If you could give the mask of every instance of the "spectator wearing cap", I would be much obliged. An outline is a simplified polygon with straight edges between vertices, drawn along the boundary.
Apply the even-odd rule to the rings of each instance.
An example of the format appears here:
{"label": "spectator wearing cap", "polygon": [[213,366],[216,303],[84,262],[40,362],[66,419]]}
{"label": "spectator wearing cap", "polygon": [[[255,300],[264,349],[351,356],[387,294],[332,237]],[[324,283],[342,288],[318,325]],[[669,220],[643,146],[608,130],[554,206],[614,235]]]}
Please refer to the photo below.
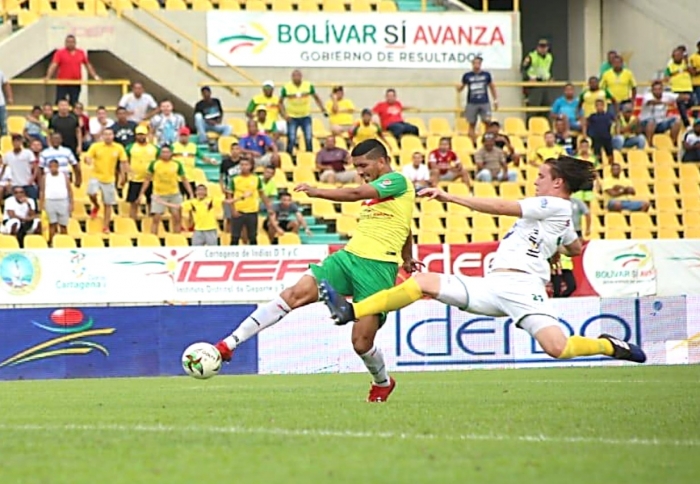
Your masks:
{"label": "spectator wearing cap", "polygon": [[[550,51],[550,46],[547,39],[541,38],[535,49],[528,53],[522,63],[522,68],[525,80],[532,82],[538,82],[545,83],[552,80],[552,73],[553,57]],[[546,107],[550,106],[549,90],[547,86],[538,87],[527,87],[527,105],[531,107]],[[528,117],[541,115],[535,111],[534,113],[528,113]]]}
{"label": "spectator wearing cap", "polygon": [[38,167],[35,162],[35,156],[29,149],[23,148],[23,135],[15,133],[11,135],[12,145],[12,150],[4,154],[0,159],[0,164],[3,168],[7,167],[11,173],[13,187],[22,187],[29,198],[36,199],[39,197],[37,186],[38,174]]}
{"label": "spectator wearing cap", "polygon": [[358,181],[357,171],[353,170],[347,170],[346,165],[349,160],[349,153],[345,150],[336,146],[335,136],[331,135],[326,138],[323,148],[319,150],[316,156],[316,165],[317,169],[320,174],[319,180],[323,183],[337,183],[344,184],[356,182]]}
{"label": "spectator wearing cap", "polygon": [[142,122],[148,120],[158,112],[158,105],[153,97],[149,94],[145,92],[143,84],[139,81],[131,83],[132,91],[123,95],[117,106],[125,109],[129,120],[137,124]]}
{"label": "spectator wearing cap", "polygon": [[692,81],[694,97],[694,102],[696,106],[700,105],[700,41],[698,41],[696,45],[696,51],[688,57],[688,66],[692,74]]}
{"label": "spectator wearing cap", "polygon": [[682,162],[700,162],[700,119],[695,119],[692,130],[690,130],[684,135],[683,142],[683,146],[684,152],[682,158]]}
{"label": "spectator wearing cap", "polygon": [[297,69],[291,73],[291,81],[285,84],[281,91],[279,109],[282,116],[288,122],[288,140],[287,151],[291,156],[296,145],[298,129],[302,130],[305,142],[305,147],[307,152],[313,151],[312,142],[313,134],[311,112],[311,99],[313,98],[324,116],[328,117],[328,113],[325,108],[313,84],[308,81],[303,80],[301,71]]}
{"label": "spectator wearing cap", "polygon": [[177,140],[180,129],[186,126],[186,122],[184,116],[173,111],[173,104],[169,99],[165,99],[160,102],[160,112],[151,118],[150,126],[152,135],[159,146],[172,144]]}
{"label": "spectator wearing cap", "polygon": [[616,119],[616,129],[617,133],[613,138],[613,149],[620,150],[624,148],[633,148],[644,149],[646,144],[645,138],[641,131],[641,124],[638,118],[633,113],[634,108],[632,104],[627,103],[622,106],[621,112]]}
{"label": "spectator wearing cap", "polygon": [[366,108],[362,110],[360,120],[356,122],[350,131],[350,137],[353,144],[356,145],[368,139],[381,139],[386,144],[388,144],[383,135],[381,127],[378,123],[374,122],[372,118],[372,111]]}
{"label": "spectator wearing cap", "polygon": [[194,111],[194,122],[197,132],[199,144],[205,144],[207,141],[207,132],[213,132],[222,136],[230,136],[232,132],[231,126],[223,123],[223,108],[219,99],[212,97],[212,93],[210,87],[204,86],[201,90],[202,99],[195,104]]}
{"label": "spectator wearing cap", "polygon": [[[82,81],[82,66],[85,65],[90,75],[97,81],[101,80],[94,68],[88,59],[87,53],[81,49],[76,48],[77,41],[75,35],[68,35],[65,39],[64,47],[55,51],[45,77],[46,82],[52,78],[55,72],[58,81]],[[65,99],[73,106],[79,99],[81,91],[81,86],[78,82],[70,84],[60,84],[56,86],[56,104],[60,100]]]}
{"label": "spectator wearing cap", "polygon": [[505,152],[495,145],[495,136],[490,133],[485,133],[482,139],[482,148],[477,151],[474,155],[474,159],[477,169],[476,180],[481,182],[504,181],[516,182],[518,173],[514,170],[509,170],[507,164]]}
{"label": "spectator wearing cap", "polygon": [[241,151],[254,159],[254,167],[264,167],[271,165],[278,167],[280,166],[280,159],[276,145],[272,139],[268,135],[259,132],[257,122],[253,120],[249,120],[247,124],[248,132],[247,136],[243,137],[239,140]]}
{"label": "spectator wearing cap", "polygon": [[60,172],[57,159],[49,161],[49,169],[45,176],[41,179],[41,195],[40,206],[46,212],[49,223],[49,241],[52,241],[56,233],[67,234],[67,227],[73,208],[73,192],[68,178],[64,173]]}
{"label": "spectator wearing cap", "polygon": [[376,104],[372,109],[373,113],[377,115],[382,129],[386,131],[390,131],[399,143],[402,136],[407,134],[416,136],[420,135],[417,127],[404,121],[403,114],[404,109],[408,109],[397,99],[396,89],[390,88],[385,91],[385,100]]}
{"label": "spectator wearing cap", "polygon": [[335,86],[332,90],[330,98],[326,103],[326,110],[329,114],[331,132],[335,135],[340,135],[348,132],[353,126],[353,115],[355,111],[355,106],[353,102],[344,96],[344,88],[341,86]]}
{"label": "spectator wearing cap", "polygon": [[187,196],[195,191],[196,183],[195,178],[196,161],[200,160],[211,165],[217,165],[217,161],[206,156],[200,148],[198,144],[190,140],[191,130],[185,126],[179,129],[177,141],[171,145],[172,153],[172,159],[182,165],[184,170],[186,179],[189,180],[191,190],[186,189],[182,182],[179,183],[180,192],[183,196]]}
{"label": "spectator wearing cap", "polygon": [[402,174],[412,182],[416,191],[431,186],[431,175],[429,170],[425,163],[425,157],[423,153],[417,151],[412,154],[412,164],[406,164],[402,169]]}
{"label": "spectator wearing cap", "polygon": [[127,118],[129,117],[126,109],[122,107],[118,107],[116,111],[116,122],[111,126],[115,134],[115,141],[119,143],[126,148],[134,142],[135,138],[135,131],[138,125],[137,123]]}
{"label": "spectator wearing cap", "polygon": [[280,100],[278,96],[274,94],[275,85],[273,81],[267,79],[262,86],[262,92],[254,96],[250,101],[246,109],[246,113],[249,118],[253,119],[259,106],[265,106],[268,120],[275,123],[279,132],[283,134],[287,131],[286,121],[279,116],[279,104]]}
{"label": "spectator wearing cap", "polygon": [[476,142],[476,127],[479,120],[484,124],[488,124],[491,120],[491,104],[489,96],[489,90],[493,99],[494,107],[497,108],[498,102],[496,89],[490,72],[481,70],[483,58],[476,56],[472,61],[472,70],[465,73],[462,77],[461,84],[456,88],[460,94],[466,86],[468,90],[466,100],[465,116],[469,126],[469,136]]}
{"label": "spectator wearing cap", "polygon": [[[154,162],[158,156],[158,148],[153,144],[148,141],[148,128],[142,125],[135,128],[135,142],[128,146],[126,150],[129,161],[129,185],[127,193],[126,200],[130,205],[130,217],[136,221],[138,219],[139,197],[144,182],[148,176],[148,171],[150,164]],[[150,207],[151,199],[151,187],[144,192],[147,207]]]}
{"label": "spectator wearing cap", "polygon": [[14,103],[12,88],[7,79],[2,71],[0,71],[0,136],[7,135],[7,126],[6,121],[7,117],[6,106]]}

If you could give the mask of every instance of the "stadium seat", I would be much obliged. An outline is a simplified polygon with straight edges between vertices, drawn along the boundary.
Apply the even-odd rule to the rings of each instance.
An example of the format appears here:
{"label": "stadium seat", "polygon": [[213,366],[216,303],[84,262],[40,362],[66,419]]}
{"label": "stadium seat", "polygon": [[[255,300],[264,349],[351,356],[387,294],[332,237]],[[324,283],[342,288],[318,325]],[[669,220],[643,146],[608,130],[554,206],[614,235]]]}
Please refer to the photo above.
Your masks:
{"label": "stadium seat", "polygon": [[487,232],[491,234],[498,233],[498,229],[496,226],[493,216],[488,214],[478,213],[474,213],[472,216],[472,228],[473,232]]}
{"label": "stadium seat", "polygon": [[469,134],[469,124],[464,117],[459,117],[456,119],[454,132],[458,135],[463,135],[465,136]]}
{"label": "stadium seat", "polygon": [[669,135],[665,133],[660,134],[654,134],[652,139],[652,143],[655,149],[658,150],[675,151],[676,149],[674,145],[673,141]]}
{"label": "stadium seat", "polygon": [[505,119],[503,128],[505,133],[510,136],[525,137],[529,134],[524,122],[521,118],[513,117],[509,117]]}
{"label": "stadium seat", "polygon": [[500,196],[505,199],[516,200],[523,198],[523,195],[520,188],[520,184],[513,182],[502,182],[499,186]]}
{"label": "stadium seat", "polygon": [[159,0],[138,0],[138,5],[140,9],[149,10],[151,11],[160,10],[160,5],[158,1]]}
{"label": "stadium seat", "polygon": [[672,152],[666,149],[659,149],[661,148],[655,150],[652,154],[652,160],[655,167],[668,166],[672,167],[677,164],[677,163]]}
{"label": "stadium seat", "polygon": [[11,138],[8,134],[4,136],[0,137],[0,152],[4,153],[12,150],[12,143]]}
{"label": "stadium seat", "polygon": [[354,233],[357,227],[358,222],[357,217],[353,216],[346,215],[342,215],[336,219],[336,228],[338,233],[350,236]]}
{"label": "stadium seat", "polygon": [[675,182],[678,178],[673,167],[669,165],[658,165],[657,166],[655,162],[654,171],[654,178],[657,179],[667,180],[670,182]]}
{"label": "stadium seat", "polygon": [[417,240],[418,244],[432,245],[441,244],[441,242],[439,234],[432,232],[419,232],[417,235]]}
{"label": "stadium seat", "polygon": [[72,236],[64,234],[57,234],[53,236],[52,244],[53,248],[66,249],[75,249],[77,246],[75,239]]}
{"label": "stadium seat", "polygon": [[442,117],[431,117],[428,122],[428,134],[431,135],[440,137],[445,136],[453,137],[453,131],[448,120]]}
{"label": "stadium seat", "polygon": [[165,9],[168,10],[187,10],[187,5],[184,0],[166,0],[165,3]]}
{"label": "stadium seat", "polygon": [[70,218],[67,228],[68,235],[74,238],[78,238],[78,239],[82,238],[85,234],[82,229],[78,220],[74,218]]}
{"label": "stadium seat", "polygon": [[377,5],[377,11],[380,12],[396,12],[398,11],[396,3],[392,0],[380,0]]}
{"label": "stadium seat", "polygon": [[301,245],[301,241],[299,235],[295,233],[288,232],[279,237],[279,245]]}
{"label": "stadium seat", "polygon": [[316,183],[316,179],[314,173],[316,172],[306,169],[302,169],[298,168],[293,173],[293,181],[295,184],[304,183],[312,183],[310,184]]}
{"label": "stadium seat", "polygon": [[325,12],[330,12],[341,13],[346,12],[345,5],[344,6],[345,0],[322,0],[322,10]]}
{"label": "stadium seat", "polygon": [[117,217],[113,219],[114,225],[114,233],[119,234],[134,238],[139,234],[139,231],[134,220],[130,218],[124,217]]}
{"label": "stadium seat", "polygon": [[371,12],[373,11],[372,7],[372,3],[368,0],[350,0],[351,12]]}
{"label": "stadium seat", "polygon": [[[145,233],[152,234],[151,230],[153,221],[153,219],[149,217],[150,218],[145,218],[141,220],[141,234]],[[158,237],[160,238],[164,237],[166,233],[163,222],[162,220],[159,224],[157,231]]]}
{"label": "stadium seat", "polygon": [[457,135],[452,138],[452,150],[461,152],[463,151],[471,154],[476,151],[473,143],[472,139],[467,136]]}
{"label": "stadium seat", "polygon": [[604,215],[604,226],[606,230],[610,228],[618,228],[626,231],[630,228],[623,214],[614,212],[609,212]]}
{"label": "stadium seat", "polygon": [[231,11],[236,11],[240,10],[240,5],[238,1],[239,0],[219,0],[219,8],[220,10]]}
{"label": "stadium seat", "polygon": [[485,231],[475,230],[469,237],[471,243],[490,242],[494,241],[494,237],[491,232]]}
{"label": "stadium seat", "polygon": [[699,172],[697,164],[691,163],[684,163],[680,165],[680,174],[679,178],[686,180],[694,180],[700,183],[700,170]]}
{"label": "stadium seat", "polygon": [[632,150],[627,153],[627,161],[630,166],[635,165],[641,165],[646,167],[649,163],[649,159],[647,153],[641,150]]}
{"label": "stadium seat", "polygon": [[629,169],[629,178],[634,180],[638,180],[646,182],[650,182],[652,179],[648,169],[647,165],[639,164],[630,164]]}
{"label": "stadium seat", "polygon": [[336,211],[333,202],[328,200],[318,199],[312,199],[312,212],[313,216],[331,220],[339,217],[339,215]]}
{"label": "stadium seat", "polygon": [[694,227],[700,227],[700,212],[694,211],[688,211],[682,214],[683,220],[683,228]]}
{"label": "stadium seat", "polygon": [[658,211],[677,213],[679,209],[676,197],[655,197],[655,203],[657,212]]}
{"label": "stadium seat", "polygon": [[476,197],[480,197],[497,198],[495,187],[491,182],[473,182],[474,196]]}
{"label": "stadium seat", "polygon": [[0,234],[0,249],[11,249],[9,250],[19,249],[19,245],[18,241],[16,237],[12,235]]}
{"label": "stadium seat", "polygon": [[245,5],[245,10],[247,11],[251,11],[262,12],[267,11],[267,7],[263,1],[261,0],[246,0]]}
{"label": "stadium seat", "polygon": [[166,233],[165,236],[165,246],[172,247],[185,247],[190,246],[187,237],[182,234],[176,233]]}
{"label": "stadium seat", "polygon": [[652,230],[656,228],[649,214],[641,212],[630,213],[630,225],[632,228],[648,230]]}
{"label": "stadium seat", "polygon": [[315,171],[316,169],[315,154],[310,152],[301,152],[297,154],[296,161],[296,166],[298,170],[307,170]]}
{"label": "stadium seat", "polygon": [[626,231],[620,228],[612,227],[606,227],[604,233],[605,235],[605,239],[612,240],[620,240],[627,239]]}
{"label": "stadium seat", "polygon": [[400,149],[396,140],[391,133],[387,132],[384,132],[384,137],[388,146],[390,153],[394,156],[398,155],[400,151]]}
{"label": "stadium seat", "polygon": [[362,204],[358,202],[353,203],[341,203],[341,213],[344,215],[360,216],[359,215],[362,209]]}
{"label": "stadium seat", "polygon": [[312,118],[312,128],[313,136],[317,138],[324,138],[328,137],[331,133],[328,128],[321,119],[317,118]]}
{"label": "stadium seat", "polygon": [[442,234],[446,231],[440,219],[434,216],[430,215],[421,215],[418,222],[420,231],[432,232]]}
{"label": "stadium seat", "polygon": [[134,10],[133,9],[133,5],[132,0],[112,0],[112,6],[115,10],[120,11]]}
{"label": "stadium seat", "polygon": [[[231,126],[233,134],[237,137],[246,136],[247,134],[247,120],[242,118],[235,117],[233,118],[228,118],[226,121],[229,126]],[[227,148],[226,153],[230,150]]]}
{"label": "stadium seat", "polygon": [[83,14],[83,11],[79,9],[78,5],[76,0],[56,0],[56,6],[55,13],[61,16],[77,16]]}
{"label": "stadium seat", "polygon": [[45,238],[41,235],[35,234],[30,234],[25,236],[24,241],[24,245],[26,249],[44,249],[49,248]]}
{"label": "stadium seat", "polygon": [[81,240],[81,248],[104,248],[104,243],[102,235],[86,234]]}
{"label": "stadium seat", "polygon": [[467,243],[467,236],[465,233],[455,232],[447,232],[445,235],[445,243],[450,244],[463,244]]}
{"label": "stadium seat", "polygon": [[515,223],[517,222],[518,218],[516,217],[502,215],[497,217],[497,221],[498,219],[499,232],[504,233],[510,231]]}
{"label": "stadium seat", "polygon": [[137,247],[161,247],[160,240],[156,235],[149,233],[140,233],[137,238]]}
{"label": "stadium seat", "polygon": [[468,224],[466,217],[462,214],[448,214],[446,221],[446,228],[448,232],[455,232],[465,234],[472,232]]}
{"label": "stadium seat", "polygon": [[8,133],[11,134],[20,134],[24,132],[25,119],[21,116],[8,116],[6,121]]}
{"label": "stadium seat", "polygon": [[192,0],[192,10],[195,11],[205,11],[205,12],[213,9],[213,5],[212,4],[209,0]]}
{"label": "stadium seat", "polygon": [[529,118],[528,123],[528,130],[529,134],[534,135],[545,135],[543,134],[551,129],[549,120],[545,117],[539,116]]}
{"label": "stadium seat", "polygon": [[[458,182],[448,183],[447,192],[452,195],[467,197],[470,195],[469,189],[466,184]],[[448,205],[448,210],[450,210],[456,205]]]}
{"label": "stadium seat", "polygon": [[289,12],[293,11],[293,4],[292,0],[272,0],[271,2],[272,12]]}
{"label": "stadium seat", "polygon": [[304,12],[315,12],[319,11],[319,0],[298,0],[297,2],[298,10]]}
{"label": "stadium seat", "polygon": [[[658,232],[658,239],[678,239],[679,235],[678,230],[674,228],[659,227]],[[700,230],[696,230],[695,228],[688,228],[684,230],[685,239],[686,238],[700,237]]]}
{"label": "stadium seat", "polygon": [[677,215],[673,213],[665,212],[661,212],[657,214],[657,224],[661,229],[661,227],[669,229],[680,230],[681,226]]}
{"label": "stadium seat", "polygon": [[[428,130],[423,119],[418,117],[409,117],[405,119],[405,123],[411,124],[417,127],[419,131],[419,137],[424,137],[428,135]],[[403,137],[402,140],[403,143]]]}
{"label": "stadium seat", "polygon": [[404,135],[401,140],[401,152],[407,152],[412,153],[415,151],[426,151],[421,140],[418,136],[412,135]]}
{"label": "stadium seat", "polygon": [[430,215],[439,218],[444,217],[446,214],[443,204],[434,200],[423,199],[420,205],[421,209],[420,211],[422,215]]}
{"label": "stadium seat", "polygon": [[133,247],[132,238],[128,236],[123,234],[114,233],[109,235],[108,240],[109,247]]}

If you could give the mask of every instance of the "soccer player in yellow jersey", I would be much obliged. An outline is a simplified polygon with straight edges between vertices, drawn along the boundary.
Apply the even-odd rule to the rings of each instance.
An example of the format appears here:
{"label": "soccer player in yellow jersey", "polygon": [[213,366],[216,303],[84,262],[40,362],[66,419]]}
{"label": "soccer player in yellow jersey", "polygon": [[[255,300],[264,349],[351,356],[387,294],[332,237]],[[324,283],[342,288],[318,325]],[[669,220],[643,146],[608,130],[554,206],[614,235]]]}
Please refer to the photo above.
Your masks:
{"label": "soccer player in yellow jersey", "polygon": [[[129,186],[126,198],[126,201],[130,203],[130,218],[137,220],[139,201],[142,186],[148,175],[148,168],[158,157],[158,148],[147,140],[148,128],[144,126],[138,126],[135,130],[135,142],[129,145],[126,150],[129,160],[130,167],[129,172]],[[151,198],[151,186],[145,193],[146,203],[150,208]]]}
{"label": "soccer player in yellow jersey", "polygon": [[87,193],[93,205],[90,216],[95,219],[99,210],[99,205],[96,193],[101,192],[104,206],[103,233],[109,233],[109,226],[111,219],[112,207],[117,201],[116,188],[115,184],[118,171],[120,176],[120,182],[125,182],[128,169],[128,157],[122,145],[114,141],[114,133],[112,129],[106,127],[102,132],[102,140],[91,145],[86,155],[86,163],[94,165],[91,177],[88,182]]}
{"label": "soccer player in yellow jersey", "polygon": [[[273,300],[260,306],[228,337],[216,344],[223,360],[228,361],[236,347],[256,334],[278,322],[291,311],[318,301],[318,283],[328,279],[344,295],[352,296],[354,301],[360,301],[377,292],[394,286],[400,262],[407,271],[415,271],[417,263],[411,258],[412,240],[410,227],[415,200],[415,193],[412,183],[403,175],[392,171],[390,158],[384,146],[378,140],[367,140],[353,148],[351,155],[356,170],[366,183],[354,188],[321,189],[302,184],[294,189],[313,198],[320,198],[337,202],[364,202],[357,231],[345,248],[329,256],[320,265],[312,265],[307,273],[293,286],[286,289]],[[385,319],[385,315],[380,312],[363,317],[355,323],[352,332],[352,343],[355,351],[363,361],[373,378],[368,398],[370,402],[385,402],[395,387],[394,379],[388,376],[382,352],[374,343],[375,336]]]}

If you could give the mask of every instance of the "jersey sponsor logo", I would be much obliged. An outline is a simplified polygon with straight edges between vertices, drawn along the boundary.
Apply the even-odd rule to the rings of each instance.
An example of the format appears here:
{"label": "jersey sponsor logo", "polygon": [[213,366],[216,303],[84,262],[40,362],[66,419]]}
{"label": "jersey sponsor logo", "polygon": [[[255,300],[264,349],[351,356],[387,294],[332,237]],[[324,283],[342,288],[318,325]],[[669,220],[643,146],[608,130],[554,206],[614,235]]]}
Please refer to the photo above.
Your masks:
{"label": "jersey sponsor logo", "polygon": [[381,185],[386,186],[390,186],[392,182],[390,179],[386,179],[381,182]]}
{"label": "jersey sponsor logo", "polygon": [[548,200],[545,198],[541,198],[540,203],[541,208],[546,208],[548,204]]}
{"label": "jersey sponsor logo", "polygon": [[361,203],[365,206],[371,206],[382,203],[390,201],[392,201],[396,198],[393,196],[383,198],[366,200]]}

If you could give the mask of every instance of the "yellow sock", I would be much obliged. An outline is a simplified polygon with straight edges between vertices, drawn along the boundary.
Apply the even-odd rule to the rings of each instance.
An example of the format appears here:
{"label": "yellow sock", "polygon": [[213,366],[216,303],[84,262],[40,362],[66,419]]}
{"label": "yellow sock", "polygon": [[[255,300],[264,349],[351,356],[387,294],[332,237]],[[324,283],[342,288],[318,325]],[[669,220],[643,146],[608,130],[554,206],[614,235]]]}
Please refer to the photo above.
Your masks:
{"label": "yellow sock", "polygon": [[362,317],[400,309],[422,298],[422,291],[417,281],[413,278],[409,278],[401,284],[390,289],[381,291],[353,305],[355,316],[358,319]]}
{"label": "yellow sock", "polygon": [[606,339],[599,338],[597,339],[580,336],[572,336],[568,338],[566,346],[564,350],[558,359],[569,359],[582,356],[603,355],[612,356],[614,351],[611,343]]}

